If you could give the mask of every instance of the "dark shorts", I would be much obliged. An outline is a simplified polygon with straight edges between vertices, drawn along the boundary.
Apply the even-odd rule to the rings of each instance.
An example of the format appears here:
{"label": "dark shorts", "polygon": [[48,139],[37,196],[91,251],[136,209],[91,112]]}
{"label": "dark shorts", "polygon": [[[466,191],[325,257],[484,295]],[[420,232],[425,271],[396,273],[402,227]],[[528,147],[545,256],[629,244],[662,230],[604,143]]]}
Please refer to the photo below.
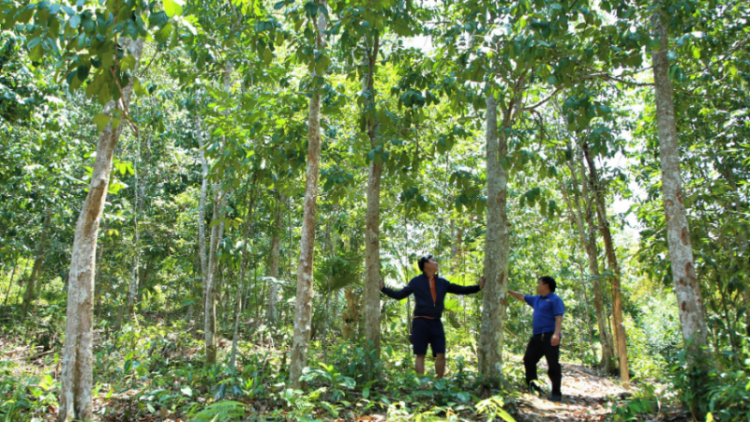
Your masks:
{"label": "dark shorts", "polygon": [[446,341],[442,321],[423,318],[415,318],[413,321],[411,340],[413,347],[414,355],[426,355],[428,345],[430,345],[434,357],[438,354],[444,354],[446,350]]}

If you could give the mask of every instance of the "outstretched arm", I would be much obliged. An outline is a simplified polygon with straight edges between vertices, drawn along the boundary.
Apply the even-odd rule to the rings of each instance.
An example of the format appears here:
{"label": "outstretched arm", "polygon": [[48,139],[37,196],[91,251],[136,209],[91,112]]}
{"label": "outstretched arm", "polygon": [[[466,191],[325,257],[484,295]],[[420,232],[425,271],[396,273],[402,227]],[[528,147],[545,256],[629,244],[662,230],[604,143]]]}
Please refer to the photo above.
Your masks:
{"label": "outstretched arm", "polygon": [[454,294],[464,294],[462,295],[477,293],[483,289],[485,281],[485,277],[481,277],[479,285],[469,286],[462,286],[455,284],[449,282],[447,288],[447,292]]}
{"label": "outstretched arm", "polygon": [[389,288],[385,286],[383,281],[381,278],[380,284],[381,288],[381,292],[390,297],[399,300],[403,299],[407,297],[413,293],[413,287],[411,281],[403,290],[394,290]]}
{"label": "outstretched arm", "polygon": [[521,293],[510,290],[508,290],[508,292],[511,296],[520,301],[525,302],[525,295]]}

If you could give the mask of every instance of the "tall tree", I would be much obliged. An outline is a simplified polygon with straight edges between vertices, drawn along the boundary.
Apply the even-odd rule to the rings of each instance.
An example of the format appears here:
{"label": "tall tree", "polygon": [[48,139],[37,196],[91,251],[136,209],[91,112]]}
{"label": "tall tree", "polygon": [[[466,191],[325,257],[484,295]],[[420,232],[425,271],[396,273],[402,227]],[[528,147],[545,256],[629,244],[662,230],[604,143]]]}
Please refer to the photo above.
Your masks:
{"label": "tall tree", "polygon": [[383,168],[382,156],[378,152],[381,142],[378,138],[378,126],[374,82],[380,45],[380,33],[376,30],[374,35],[366,40],[365,51],[365,69],[363,83],[365,129],[369,140],[373,158],[370,161],[367,188],[367,211],[365,221],[366,230],[365,253],[365,278],[364,295],[365,335],[366,340],[375,353],[375,357],[379,359],[380,345],[380,281],[381,277],[380,266],[380,191]]}
{"label": "tall tree", "polygon": [[[112,118],[99,135],[96,157],[88,193],[77,222],[71,257],[71,263],[68,281],[68,299],[65,341],[62,357],[60,404],[58,420],[62,422],[71,422],[75,420],[89,421],[93,419],[92,398],[92,358],[95,255],[99,223],[105,203],[109,183],[114,151],[125,124],[125,119],[116,119]],[[104,107],[104,114],[112,114],[119,109],[120,104],[129,104],[134,87],[133,78],[123,89],[120,102],[111,101]],[[144,46],[144,39],[140,38],[135,41],[123,43],[135,61],[134,66],[138,65]]]}
{"label": "tall tree", "polygon": [[[310,101],[308,121],[308,146],[303,218],[299,260],[297,274],[297,288],[295,310],[294,329],[290,367],[290,380],[293,388],[300,388],[301,384],[300,378],[306,363],[311,334],[313,287],[313,262],[315,239],[316,215],[321,144],[320,125],[321,94],[320,87],[323,77],[314,70],[312,74],[312,93]],[[325,56],[327,19],[327,0],[315,0],[314,26],[315,33],[315,50]]]}
{"label": "tall tree", "polygon": [[581,147],[589,169],[589,181],[600,229],[604,242],[607,261],[610,272],[611,270],[613,327],[615,336],[617,353],[619,364],[621,381],[628,387],[630,377],[628,369],[627,340],[624,322],[622,306],[621,273],[612,238],[609,222],[607,218],[605,205],[604,196],[594,160],[589,150],[588,144],[584,141]]}
{"label": "tall tree", "polygon": [[[561,189],[578,234],[579,240],[587,256],[588,267],[594,294],[594,303],[602,348],[600,367],[604,373],[611,373],[613,369],[614,347],[608,325],[601,282],[602,278],[599,269],[597,247],[591,207],[591,199],[584,196],[583,201],[587,204],[585,212],[581,206],[581,194],[577,178],[577,161],[573,158],[578,155],[568,149],[569,158],[568,162],[571,173],[572,195],[568,193],[565,183],[561,180]],[[584,182],[584,194],[588,192],[587,186]],[[587,237],[586,226],[590,230]],[[584,223],[584,214],[586,218]]]}
{"label": "tall tree", "polygon": [[653,10],[652,22],[655,36],[659,41],[658,48],[652,51],[653,72],[655,87],[656,112],[661,164],[663,205],[667,224],[667,238],[674,290],[677,298],[683,338],[688,351],[694,356],[701,356],[707,340],[707,328],[700,288],[696,273],[681,177],[678,137],[672,93],[672,84],[669,77],[669,61],[668,54],[669,42],[667,26],[663,21],[665,17],[662,3],[657,2]]}
{"label": "tall tree", "polygon": [[515,115],[521,107],[520,99],[515,95],[503,109],[502,121],[498,129],[497,111],[498,107],[494,90],[488,86],[486,92],[486,136],[487,190],[487,235],[485,244],[484,271],[486,282],[484,291],[480,341],[479,348],[479,371],[493,383],[499,383],[502,378],[502,347],[504,340],[505,313],[507,305],[509,238],[509,223],[507,213],[507,197],[508,175],[502,164],[507,154],[507,137]]}

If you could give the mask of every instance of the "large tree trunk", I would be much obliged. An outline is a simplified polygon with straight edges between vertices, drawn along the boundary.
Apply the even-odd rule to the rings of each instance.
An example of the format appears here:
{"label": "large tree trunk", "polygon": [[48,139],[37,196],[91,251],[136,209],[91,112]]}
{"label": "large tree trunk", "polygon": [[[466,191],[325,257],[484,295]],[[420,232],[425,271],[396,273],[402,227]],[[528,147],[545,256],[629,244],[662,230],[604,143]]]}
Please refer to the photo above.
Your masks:
{"label": "large tree trunk", "polygon": [[[115,128],[110,122],[99,136],[94,167],[90,183],[90,187],[77,222],[71,256],[71,266],[69,274],[67,315],[65,339],[62,359],[60,404],[58,418],[59,422],[70,422],[77,420],[86,422],[93,419],[92,404],[92,356],[95,259],[99,223],[105,203],[110,176],[114,151],[125,124],[123,118]],[[129,47],[137,65],[143,49],[144,39],[139,39],[130,43]],[[123,88],[122,104],[129,104],[133,88],[132,82]],[[105,106],[105,113],[111,112],[116,106],[114,100]]]}
{"label": "large tree trunk", "polygon": [[37,248],[37,252],[32,272],[27,282],[25,293],[23,298],[22,311],[23,316],[27,315],[30,306],[34,299],[35,295],[34,293],[36,281],[43,267],[46,239],[50,217],[48,211],[44,218],[43,226],[41,236]]}
{"label": "large tree trunk", "polygon": [[660,143],[660,157],[662,172],[662,189],[667,229],[667,237],[674,287],[677,298],[683,338],[688,351],[695,356],[703,355],[702,347],[706,345],[707,329],[700,288],[695,269],[689,229],[683,195],[677,134],[671,82],[668,75],[669,68],[668,51],[668,34],[667,29],[661,18],[663,12],[661,7],[657,6],[654,11],[653,22],[655,34],[660,40],[660,49],[652,52],[658,135]]}
{"label": "large tree trunk", "polygon": [[[313,262],[315,239],[316,213],[321,142],[320,129],[320,114],[321,98],[319,89],[315,89],[311,96],[308,123],[308,150],[303,219],[300,243],[300,253],[298,267],[295,315],[290,366],[290,379],[292,388],[301,389],[300,377],[306,364],[311,332],[313,289]],[[316,48],[322,52],[325,48],[325,34],[327,23],[325,14],[319,10],[317,15]],[[321,8],[327,8],[327,0],[316,0],[317,5]],[[313,72],[313,80],[318,76]]]}
{"label": "large tree trunk", "polygon": [[[379,230],[380,218],[380,191],[383,168],[382,159],[374,156],[370,163],[367,192],[365,259],[364,311],[365,317],[365,335],[368,346],[374,351],[373,357],[379,360],[380,352],[380,281],[381,277],[380,270]],[[363,88],[365,101],[363,106],[366,122],[366,129],[372,151],[376,154],[375,148],[381,144],[376,138],[378,126],[376,118],[376,106],[374,84],[374,78],[376,70],[376,63],[379,47],[379,36],[377,32],[374,38],[374,46],[366,48],[366,60],[367,70],[363,82]]]}
{"label": "large tree trunk", "polygon": [[[601,277],[598,264],[598,254],[592,213],[587,209],[586,216],[590,237],[586,237],[583,217],[584,213],[580,204],[580,198],[575,166],[571,160],[570,164],[573,186],[573,198],[568,193],[565,184],[561,182],[562,192],[578,232],[579,239],[587,255],[589,271],[594,293],[594,305],[596,313],[602,351],[600,366],[601,371],[609,375],[614,369],[614,346],[607,322],[606,310],[604,304],[604,299],[601,287]],[[583,190],[587,191],[585,183]],[[586,202],[590,200],[585,197]]]}
{"label": "large tree trunk", "polygon": [[606,210],[603,195],[594,161],[589,152],[588,145],[584,142],[582,149],[589,168],[590,176],[590,185],[592,189],[597,216],[600,224],[600,228],[605,246],[605,251],[609,268],[612,272],[611,285],[612,283],[613,324],[616,341],[616,346],[619,363],[621,380],[626,387],[629,386],[629,379],[627,349],[627,339],[623,317],[621,294],[621,274],[614,247],[609,224],[606,215]]}
{"label": "large tree trunk", "polygon": [[484,272],[486,279],[484,291],[479,350],[479,373],[492,384],[498,385],[502,378],[502,352],[504,341],[504,331],[508,284],[507,269],[509,246],[509,222],[507,216],[507,172],[502,166],[502,159],[507,155],[507,137],[505,129],[511,126],[514,111],[512,101],[504,113],[502,131],[498,135],[497,106],[492,90],[488,89],[487,96],[486,127],[487,195],[487,231],[485,248]]}
{"label": "large tree trunk", "polygon": [[268,303],[266,313],[266,320],[269,325],[275,325],[278,317],[277,312],[278,288],[279,266],[281,236],[283,229],[283,217],[284,205],[286,198],[279,193],[276,198],[277,206],[275,216],[271,247],[271,258],[269,268],[269,276],[273,278],[270,283],[268,297]]}

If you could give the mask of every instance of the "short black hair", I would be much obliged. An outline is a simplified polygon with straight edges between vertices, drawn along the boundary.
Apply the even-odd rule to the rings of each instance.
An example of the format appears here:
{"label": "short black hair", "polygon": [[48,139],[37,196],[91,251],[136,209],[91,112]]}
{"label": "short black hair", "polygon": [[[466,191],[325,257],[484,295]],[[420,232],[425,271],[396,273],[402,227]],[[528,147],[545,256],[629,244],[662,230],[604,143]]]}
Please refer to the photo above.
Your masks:
{"label": "short black hair", "polygon": [[425,263],[429,262],[430,259],[434,258],[433,255],[429,254],[427,254],[419,258],[418,262],[418,266],[420,270],[420,271],[424,272],[424,267]]}
{"label": "short black hair", "polygon": [[550,276],[542,276],[538,278],[541,281],[549,287],[551,292],[555,292],[556,288],[556,282],[554,278]]}

